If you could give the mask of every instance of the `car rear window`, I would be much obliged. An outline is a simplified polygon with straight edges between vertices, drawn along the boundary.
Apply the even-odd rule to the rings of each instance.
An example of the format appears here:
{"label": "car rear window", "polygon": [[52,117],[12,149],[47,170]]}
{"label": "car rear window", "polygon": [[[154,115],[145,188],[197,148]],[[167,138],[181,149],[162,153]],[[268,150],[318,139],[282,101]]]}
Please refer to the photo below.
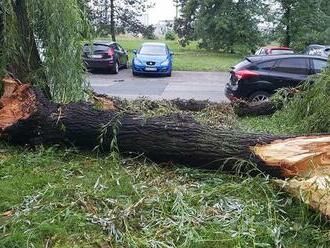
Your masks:
{"label": "car rear window", "polygon": [[302,58],[287,58],[289,59],[284,59],[280,60],[274,69],[274,70],[279,72],[295,74],[308,75],[309,73],[309,64],[308,59]]}
{"label": "car rear window", "polygon": [[272,50],[271,54],[273,55],[288,54],[294,54],[294,51],[292,50],[278,49],[272,49]]}
{"label": "car rear window", "polygon": [[88,44],[85,44],[84,47],[84,52],[91,52],[96,53],[105,52],[109,50],[109,46],[100,44],[93,44],[92,46]]}
{"label": "car rear window", "polygon": [[240,70],[245,68],[249,66],[251,63],[249,60],[246,59],[244,60],[235,66],[234,67],[233,69],[236,70]]}

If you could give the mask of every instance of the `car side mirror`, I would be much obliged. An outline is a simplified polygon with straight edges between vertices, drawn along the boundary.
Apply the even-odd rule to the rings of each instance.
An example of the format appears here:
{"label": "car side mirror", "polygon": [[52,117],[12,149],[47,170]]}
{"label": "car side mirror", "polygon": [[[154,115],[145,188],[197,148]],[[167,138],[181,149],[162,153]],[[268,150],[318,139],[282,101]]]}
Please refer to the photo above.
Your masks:
{"label": "car side mirror", "polygon": [[136,55],[137,54],[137,50],[135,48],[132,52],[134,52],[132,53]]}
{"label": "car side mirror", "polygon": [[174,54],[174,52],[170,52],[170,55],[173,56]]}

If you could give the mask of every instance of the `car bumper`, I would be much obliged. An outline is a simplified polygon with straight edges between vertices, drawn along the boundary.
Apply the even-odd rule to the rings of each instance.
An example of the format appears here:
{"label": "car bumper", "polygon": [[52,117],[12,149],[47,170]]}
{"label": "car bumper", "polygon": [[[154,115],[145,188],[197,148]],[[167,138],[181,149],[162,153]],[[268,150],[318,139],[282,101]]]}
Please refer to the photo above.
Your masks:
{"label": "car bumper", "polygon": [[236,91],[232,89],[231,85],[229,84],[228,83],[225,87],[225,96],[232,102],[234,102],[240,99],[241,98],[236,95]]}
{"label": "car bumper", "polygon": [[114,64],[114,60],[112,59],[84,59],[84,62],[88,70],[89,69],[108,69],[113,68]]}
{"label": "car bumper", "polygon": [[148,70],[146,66],[142,66],[132,65],[133,73],[138,74],[148,74],[152,75],[159,74],[167,74],[171,73],[172,68],[170,67],[172,66],[161,66],[153,67],[152,66],[153,70]]}

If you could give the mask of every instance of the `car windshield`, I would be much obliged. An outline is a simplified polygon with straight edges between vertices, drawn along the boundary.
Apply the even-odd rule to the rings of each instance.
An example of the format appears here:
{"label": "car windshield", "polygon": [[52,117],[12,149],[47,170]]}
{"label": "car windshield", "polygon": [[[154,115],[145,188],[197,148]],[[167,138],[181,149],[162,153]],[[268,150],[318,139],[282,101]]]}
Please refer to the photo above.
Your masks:
{"label": "car windshield", "polygon": [[167,55],[167,51],[165,46],[157,45],[145,45],[144,47],[143,45],[139,52],[139,54],[144,55],[160,55],[165,56]]}
{"label": "car windshield", "polygon": [[294,54],[294,51],[293,50],[279,49],[273,49],[272,52],[273,55],[286,54]]}

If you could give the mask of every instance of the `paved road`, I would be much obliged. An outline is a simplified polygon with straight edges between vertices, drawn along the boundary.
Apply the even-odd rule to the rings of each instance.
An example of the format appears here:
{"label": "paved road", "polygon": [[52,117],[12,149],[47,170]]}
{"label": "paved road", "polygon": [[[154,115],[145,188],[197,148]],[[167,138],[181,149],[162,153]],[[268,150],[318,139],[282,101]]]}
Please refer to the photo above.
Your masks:
{"label": "paved road", "polygon": [[228,73],[220,72],[173,72],[172,77],[133,77],[131,71],[132,70],[122,70],[118,75],[104,74],[93,74],[89,73],[88,76],[92,86],[96,92],[129,99],[135,99],[141,97],[145,97],[156,100],[161,99],[173,99],[178,98],[185,99],[208,100],[215,102],[227,101],[224,95],[224,88],[229,76]]}

